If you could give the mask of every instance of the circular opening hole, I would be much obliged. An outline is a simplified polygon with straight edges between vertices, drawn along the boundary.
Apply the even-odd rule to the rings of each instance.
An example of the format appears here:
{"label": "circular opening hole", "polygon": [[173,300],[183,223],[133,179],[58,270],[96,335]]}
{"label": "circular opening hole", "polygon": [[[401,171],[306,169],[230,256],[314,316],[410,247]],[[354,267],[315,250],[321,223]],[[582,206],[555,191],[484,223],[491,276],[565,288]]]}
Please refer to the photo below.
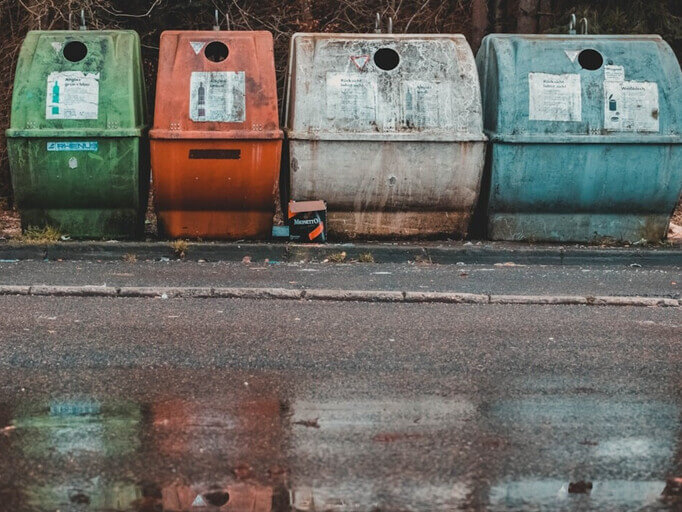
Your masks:
{"label": "circular opening hole", "polygon": [[601,54],[597,51],[593,49],[587,49],[582,51],[581,51],[578,57],[579,64],[585,69],[590,70],[597,70],[602,66],[603,62],[603,58]]}
{"label": "circular opening hole", "polygon": [[63,52],[64,57],[68,60],[72,62],[78,62],[84,59],[87,54],[87,48],[85,44],[79,41],[72,41],[67,43],[64,47]]}
{"label": "circular opening hole", "polygon": [[226,59],[228,55],[229,51],[227,46],[223,43],[218,41],[214,41],[207,45],[204,51],[206,58],[214,62],[220,62]]}
{"label": "circular opening hole", "polygon": [[224,505],[228,502],[230,497],[228,492],[220,491],[211,491],[203,495],[203,496],[208,503],[214,506],[220,507]]}
{"label": "circular opening hole", "polygon": [[395,69],[398,65],[400,61],[400,58],[398,54],[395,50],[388,48],[381,48],[375,52],[374,57],[374,62],[377,67],[383,70],[388,71]]}

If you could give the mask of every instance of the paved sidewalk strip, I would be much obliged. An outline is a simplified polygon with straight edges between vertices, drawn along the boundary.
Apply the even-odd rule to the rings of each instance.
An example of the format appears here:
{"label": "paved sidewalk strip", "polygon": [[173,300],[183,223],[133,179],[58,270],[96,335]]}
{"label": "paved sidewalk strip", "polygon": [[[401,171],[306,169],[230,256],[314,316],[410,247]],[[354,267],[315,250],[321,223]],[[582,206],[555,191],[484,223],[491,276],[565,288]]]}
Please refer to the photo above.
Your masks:
{"label": "paved sidewalk strip", "polygon": [[0,295],[19,295],[73,297],[150,298],[161,299],[184,298],[230,298],[270,300],[305,300],[347,302],[404,303],[496,304],[563,305],[661,307],[680,307],[682,301],[673,298],[628,296],[530,295],[502,295],[444,292],[318,289],[261,288],[233,287],[121,287],[102,286],[0,285]]}
{"label": "paved sidewalk strip", "polygon": [[189,261],[241,261],[246,258],[253,262],[284,262],[363,261],[369,258],[376,263],[401,263],[414,262],[440,264],[502,264],[507,263],[549,265],[588,265],[682,266],[682,246],[639,246],[607,247],[573,244],[530,244],[514,242],[454,242],[374,243],[370,242],[314,244],[248,242],[188,242],[180,257],[169,242],[110,242],[72,241],[43,245],[0,243],[0,261],[42,260],[55,261],[120,261],[133,258],[139,261],[164,261],[182,259]]}

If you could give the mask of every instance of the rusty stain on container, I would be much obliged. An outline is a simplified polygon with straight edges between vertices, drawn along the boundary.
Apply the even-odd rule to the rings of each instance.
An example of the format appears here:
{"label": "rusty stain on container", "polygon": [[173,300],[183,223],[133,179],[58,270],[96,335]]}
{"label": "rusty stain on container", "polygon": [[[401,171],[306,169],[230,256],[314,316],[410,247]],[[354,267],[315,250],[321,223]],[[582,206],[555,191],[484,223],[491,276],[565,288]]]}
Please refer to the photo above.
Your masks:
{"label": "rusty stain on container", "polygon": [[231,238],[265,238],[270,234],[274,212],[283,134],[279,128],[272,34],[268,32],[204,31],[166,31],[161,37],[154,129],[150,133],[155,202],[161,230],[172,237]]}
{"label": "rusty stain on container", "polygon": [[292,38],[285,110],[285,126],[290,144],[290,179],[291,199],[298,201],[321,199],[327,202],[330,233],[343,237],[401,237],[464,236],[478,195],[485,156],[480,90],[473,54],[462,35],[326,34],[297,34]]}

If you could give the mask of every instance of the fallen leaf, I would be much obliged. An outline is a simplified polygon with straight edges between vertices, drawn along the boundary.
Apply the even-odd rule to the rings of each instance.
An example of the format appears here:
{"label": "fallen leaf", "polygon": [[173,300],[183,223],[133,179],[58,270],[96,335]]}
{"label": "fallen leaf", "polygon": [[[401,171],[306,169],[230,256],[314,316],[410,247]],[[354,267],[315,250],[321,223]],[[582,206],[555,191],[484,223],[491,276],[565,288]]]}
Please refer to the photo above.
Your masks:
{"label": "fallen leaf", "polygon": [[379,433],[373,437],[373,441],[378,442],[387,443],[394,442],[400,440],[420,438],[423,437],[421,434],[413,433]]}
{"label": "fallen leaf", "polygon": [[312,428],[320,428],[318,421],[319,417],[311,420],[301,420],[293,422],[294,425],[299,425]]}
{"label": "fallen leaf", "polygon": [[593,486],[592,482],[581,481],[575,482],[570,482],[568,488],[568,493],[575,494],[586,494],[592,491]]}

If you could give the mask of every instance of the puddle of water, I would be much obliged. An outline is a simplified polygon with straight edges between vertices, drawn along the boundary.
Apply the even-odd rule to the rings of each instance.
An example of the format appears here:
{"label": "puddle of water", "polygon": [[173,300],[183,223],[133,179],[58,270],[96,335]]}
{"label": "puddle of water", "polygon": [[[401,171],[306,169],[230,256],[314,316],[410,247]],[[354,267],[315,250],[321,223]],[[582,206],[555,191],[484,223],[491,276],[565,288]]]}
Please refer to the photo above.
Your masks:
{"label": "puddle of water", "polygon": [[[321,384],[314,381],[290,383],[254,375],[221,375],[210,393],[199,392],[202,380],[188,372],[181,385],[158,383],[147,375],[130,389],[152,385],[150,393],[102,392],[78,395],[31,391],[1,394],[11,386],[0,386],[0,503],[11,510],[198,512],[203,511],[302,512],[392,510],[432,511],[462,509],[513,510],[540,509],[553,510],[672,509],[682,503],[682,497],[662,498],[667,478],[676,474],[680,460],[681,433],[678,404],[644,397],[611,398],[600,394],[597,384],[543,383],[548,390],[507,398],[470,394],[401,396],[390,386],[367,393],[353,393],[353,379]],[[592,485],[579,494],[569,492],[569,483],[584,480]]]}

